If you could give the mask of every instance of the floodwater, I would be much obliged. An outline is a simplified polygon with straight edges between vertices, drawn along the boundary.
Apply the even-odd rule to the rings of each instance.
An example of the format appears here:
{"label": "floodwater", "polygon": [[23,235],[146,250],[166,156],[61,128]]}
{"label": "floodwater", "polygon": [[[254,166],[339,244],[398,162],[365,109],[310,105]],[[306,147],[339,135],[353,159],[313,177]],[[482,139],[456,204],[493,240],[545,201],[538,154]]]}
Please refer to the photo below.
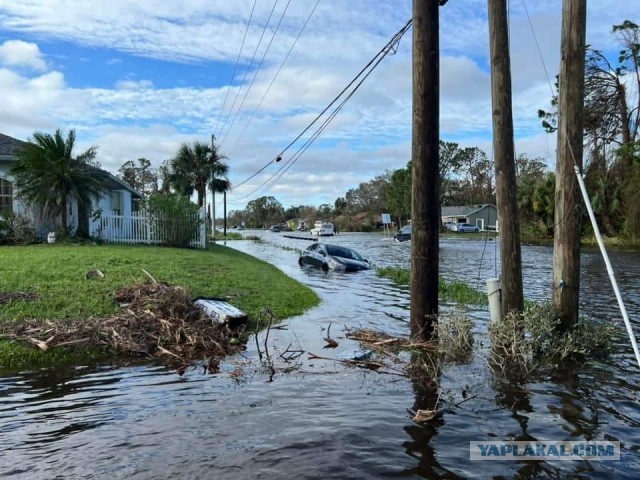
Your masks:
{"label": "floodwater", "polygon": [[[396,335],[408,334],[409,293],[371,271],[354,274],[329,273],[297,266],[297,251],[310,243],[269,232],[244,232],[262,235],[264,242],[238,241],[227,245],[273,263],[290,276],[310,286],[322,297],[322,305],[286,322],[287,330],[271,330],[268,343],[276,374],[261,366],[253,338],[245,355],[228,359],[219,375],[204,375],[201,369],[189,370],[183,377],[159,365],[139,364],[86,366],[64,369],[21,372],[0,377],[0,476],[14,478],[235,478],[546,478],[638,478],[640,474],[640,373],[625,335],[617,341],[615,353],[608,360],[593,360],[584,365],[560,368],[557,374],[523,385],[506,385],[494,378],[486,364],[488,312],[471,308],[476,344],[473,359],[467,364],[445,366],[440,381],[442,395],[451,405],[470,397],[427,426],[415,425],[407,409],[429,408],[429,393],[416,391],[407,378],[354,368],[327,359],[308,359],[307,353],[289,364],[279,355],[297,349],[329,358],[349,358],[359,353],[358,343],[343,338],[345,328],[370,327]],[[532,440],[616,440],[622,443],[621,461],[479,462],[469,460],[469,441]],[[499,271],[496,241],[442,239],[441,244],[441,273],[445,278],[465,281],[474,287],[484,289],[485,279]],[[608,321],[619,321],[620,317],[603,263],[597,251],[583,253],[583,289],[581,293],[582,313]],[[409,266],[410,245],[394,243],[377,234],[341,234],[327,241],[354,247],[377,266]],[[634,329],[640,332],[640,252],[612,252],[611,257]],[[526,297],[544,300],[550,296],[552,250],[548,247],[523,247]],[[323,350],[328,325],[340,344],[335,350]]]}

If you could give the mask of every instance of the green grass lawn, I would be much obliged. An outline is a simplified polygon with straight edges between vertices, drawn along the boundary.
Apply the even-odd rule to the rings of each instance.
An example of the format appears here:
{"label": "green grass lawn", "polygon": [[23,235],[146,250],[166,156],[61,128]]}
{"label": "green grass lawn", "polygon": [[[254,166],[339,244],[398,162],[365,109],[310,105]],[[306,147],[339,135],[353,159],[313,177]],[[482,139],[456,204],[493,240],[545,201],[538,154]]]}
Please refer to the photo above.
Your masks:
{"label": "green grass lawn", "polygon": [[[102,317],[115,313],[120,309],[110,294],[122,287],[150,281],[141,269],[147,270],[156,280],[186,287],[193,297],[202,296],[229,297],[229,302],[247,313],[252,321],[252,327],[262,308],[267,307],[280,319],[298,315],[319,303],[319,298],[311,289],[288,277],[274,266],[250,256],[220,245],[211,245],[207,251],[143,246],[87,245],[35,245],[23,247],[0,247],[0,293],[15,292],[35,293],[39,298],[35,301],[14,301],[0,306],[0,322],[18,322],[25,319],[52,320],[70,319],[79,320],[95,316]],[[0,342],[0,365],[14,362],[3,362],[3,355],[17,356],[15,343]],[[85,279],[86,272],[96,268],[104,273],[104,278]]]}
{"label": "green grass lawn", "polygon": [[[200,296],[233,297],[228,301],[255,318],[263,307],[269,307],[279,319],[300,314],[319,303],[319,299],[311,289],[286,276],[274,266],[250,256],[223,246],[212,245],[207,251],[144,246],[84,245],[37,245],[24,247],[0,247],[0,292],[22,291],[36,293],[40,298],[34,302],[16,301],[0,306],[0,321],[14,321],[27,318],[46,319],[82,319],[91,316],[105,316],[115,313],[119,307],[109,295],[123,286],[147,282],[148,278],[141,270],[146,269],[156,280],[186,287],[193,297]],[[104,278],[87,280],[84,275],[94,267],[103,272]]]}

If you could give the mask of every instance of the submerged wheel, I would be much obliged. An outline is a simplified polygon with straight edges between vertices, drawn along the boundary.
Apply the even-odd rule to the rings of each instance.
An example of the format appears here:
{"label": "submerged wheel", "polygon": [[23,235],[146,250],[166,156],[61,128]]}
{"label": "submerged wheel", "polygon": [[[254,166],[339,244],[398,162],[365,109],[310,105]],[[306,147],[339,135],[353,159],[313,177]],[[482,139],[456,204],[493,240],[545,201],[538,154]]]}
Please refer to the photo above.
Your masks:
{"label": "submerged wheel", "polygon": [[305,264],[304,263],[302,259],[303,258],[299,258],[298,261],[299,266],[301,267]]}
{"label": "submerged wheel", "polygon": [[322,270],[326,272],[327,271],[329,270],[329,267],[327,263],[324,263],[321,268],[322,268]]}

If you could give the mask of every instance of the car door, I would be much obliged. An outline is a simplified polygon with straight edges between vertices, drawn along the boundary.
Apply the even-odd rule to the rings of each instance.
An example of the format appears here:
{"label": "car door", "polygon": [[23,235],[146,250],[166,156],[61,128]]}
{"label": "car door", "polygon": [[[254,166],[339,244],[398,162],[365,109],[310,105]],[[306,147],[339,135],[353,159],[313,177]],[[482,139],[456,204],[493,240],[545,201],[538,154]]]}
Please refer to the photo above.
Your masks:
{"label": "car door", "polygon": [[316,243],[317,244],[313,244],[304,251],[303,258],[303,262],[307,264],[318,266],[322,264],[320,260],[320,255],[318,249],[320,245]]}

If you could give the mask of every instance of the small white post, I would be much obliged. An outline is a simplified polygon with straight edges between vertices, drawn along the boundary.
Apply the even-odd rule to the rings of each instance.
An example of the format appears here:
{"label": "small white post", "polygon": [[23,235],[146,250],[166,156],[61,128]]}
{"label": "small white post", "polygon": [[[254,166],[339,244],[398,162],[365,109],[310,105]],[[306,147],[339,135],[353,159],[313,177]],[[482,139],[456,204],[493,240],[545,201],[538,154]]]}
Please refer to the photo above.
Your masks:
{"label": "small white post", "polygon": [[490,321],[492,325],[500,322],[502,318],[501,291],[501,286],[499,278],[489,278],[487,281],[487,286],[488,298],[490,317]]}

